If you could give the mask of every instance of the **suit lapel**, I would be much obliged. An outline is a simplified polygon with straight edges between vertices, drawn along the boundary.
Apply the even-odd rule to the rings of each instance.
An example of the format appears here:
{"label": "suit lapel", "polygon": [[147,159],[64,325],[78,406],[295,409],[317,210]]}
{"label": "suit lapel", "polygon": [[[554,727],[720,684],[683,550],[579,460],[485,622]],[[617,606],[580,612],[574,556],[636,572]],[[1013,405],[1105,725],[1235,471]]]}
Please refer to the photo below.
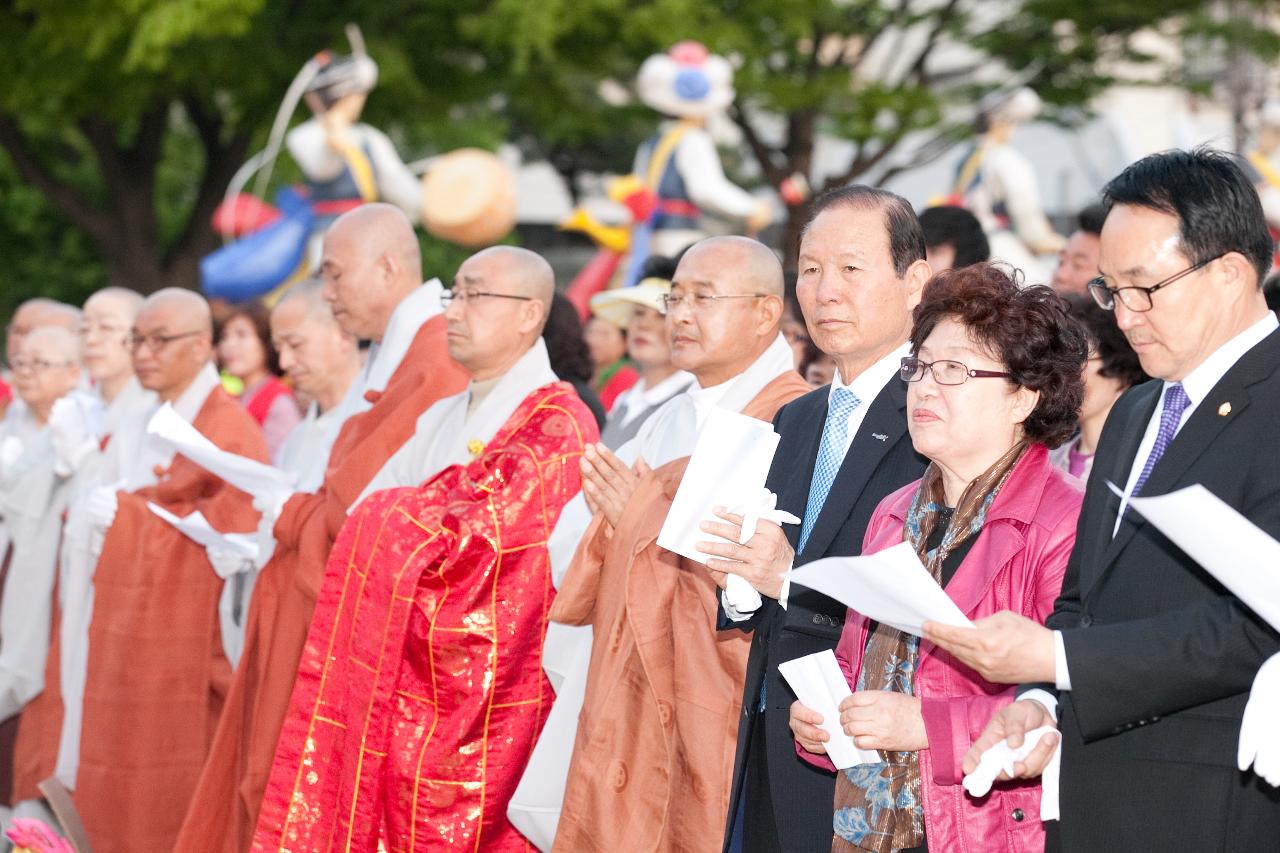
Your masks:
{"label": "suit lapel", "polygon": [[[805,550],[797,562],[805,562],[825,553],[865,488],[872,473],[907,431],[905,385],[895,378],[886,385],[872,403],[847,452],[807,542]],[[853,545],[860,550],[861,541]]]}
{"label": "suit lapel", "polygon": [[[1145,495],[1160,495],[1190,483],[1184,481],[1189,468],[1209,449],[1224,429],[1248,408],[1250,401],[1248,387],[1271,377],[1280,366],[1280,334],[1273,333],[1239,360],[1208,393],[1179,431],[1153,470],[1142,490]],[[1145,520],[1133,513],[1127,513],[1099,564],[1096,582],[1104,575]],[[1107,516],[1108,521],[1115,518],[1113,513]]]}
{"label": "suit lapel", "polygon": [[[801,423],[809,427],[793,445],[784,448],[781,444],[777,452],[782,459],[791,456],[796,462],[782,492],[778,496],[778,507],[792,512],[802,519],[807,508],[808,494],[820,444],[825,425],[829,396],[821,395],[808,402],[805,410],[799,413]],[[782,527],[793,549],[797,546],[801,525],[790,524]]]}

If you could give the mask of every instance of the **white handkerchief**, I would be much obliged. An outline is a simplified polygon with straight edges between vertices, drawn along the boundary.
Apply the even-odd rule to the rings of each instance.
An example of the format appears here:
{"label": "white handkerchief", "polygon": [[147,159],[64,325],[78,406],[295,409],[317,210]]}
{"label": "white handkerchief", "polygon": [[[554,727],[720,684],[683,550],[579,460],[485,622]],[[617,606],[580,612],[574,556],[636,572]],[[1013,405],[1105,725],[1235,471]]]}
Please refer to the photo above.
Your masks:
{"label": "white handkerchief", "polygon": [[219,449],[193,426],[176,413],[170,404],[165,403],[148,422],[147,431],[151,440],[167,445],[208,471],[267,505],[281,506],[294,490],[295,476],[268,465]]}
{"label": "white handkerchief", "polygon": [[257,557],[258,549],[255,533],[223,533],[215,530],[200,512],[196,511],[184,517],[178,516],[151,501],[147,505],[151,512],[203,547],[217,547],[236,552],[247,559],[252,560]]}
{"label": "white handkerchief", "polygon": [[828,755],[838,770],[861,764],[877,763],[881,760],[877,751],[859,749],[851,737],[844,733],[839,721],[839,703],[852,694],[832,650],[826,650],[781,663],[778,669],[802,704],[820,714],[824,720],[820,726],[831,737],[825,744]]}
{"label": "white handkerchief", "polygon": [[[1002,771],[1012,775],[1014,763],[1025,759],[1034,749],[1045,734],[1059,732],[1054,726],[1043,726],[1026,733],[1023,745],[1017,749],[1010,747],[1005,739],[984,751],[974,772],[965,775],[962,785],[970,796],[981,798],[987,794]],[[1052,757],[1041,776],[1042,789],[1040,815],[1042,821],[1057,820],[1060,816],[1058,799],[1061,746],[1060,740]]]}
{"label": "white handkerchief", "polygon": [[709,556],[696,550],[696,543],[716,538],[698,528],[702,520],[715,519],[712,510],[716,506],[731,507],[742,502],[744,495],[758,495],[763,489],[779,438],[768,423],[721,408],[712,409],[700,431],[690,460],[657,540],[659,547],[704,564]]}
{"label": "white handkerchief", "polygon": [[834,557],[820,559],[793,570],[790,574],[790,582],[805,586],[837,600],[868,618],[919,636],[926,620],[957,627],[974,627],[926,570],[912,546],[904,542],[878,553],[856,557]]}
{"label": "white handkerchief", "polygon": [[1266,660],[1255,677],[1243,716],[1238,749],[1238,768],[1243,771],[1252,766],[1254,773],[1275,787],[1280,787],[1280,730],[1275,723],[1280,717],[1280,653]]}
{"label": "white handkerchief", "polygon": [[[759,521],[764,520],[779,524],[798,524],[802,521],[793,514],[776,508],[777,496],[766,488],[762,487],[754,496],[730,508],[730,512],[743,517],[738,544],[745,544],[755,535]],[[725,595],[730,605],[740,613],[750,613],[762,606],[762,597],[742,576],[729,574],[727,578]]]}

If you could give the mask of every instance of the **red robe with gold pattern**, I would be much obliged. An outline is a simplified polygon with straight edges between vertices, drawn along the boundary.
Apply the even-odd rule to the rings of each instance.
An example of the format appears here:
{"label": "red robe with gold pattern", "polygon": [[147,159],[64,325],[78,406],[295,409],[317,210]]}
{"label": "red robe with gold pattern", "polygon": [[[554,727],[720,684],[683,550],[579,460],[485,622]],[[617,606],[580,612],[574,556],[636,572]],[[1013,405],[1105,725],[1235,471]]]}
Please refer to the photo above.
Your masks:
{"label": "red robe with gold pattern", "polygon": [[579,458],[586,444],[597,440],[596,422],[569,385],[554,382],[531,393],[474,461],[445,469],[421,486],[378,491],[360,504],[344,525],[329,560],[254,837],[253,851],[344,851],[372,853],[382,844],[389,853],[450,850],[503,851],[532,849],[506,819],[506,807],[555,697],[539,660],[554,591],[545,543],[562,509],[580,488]]}

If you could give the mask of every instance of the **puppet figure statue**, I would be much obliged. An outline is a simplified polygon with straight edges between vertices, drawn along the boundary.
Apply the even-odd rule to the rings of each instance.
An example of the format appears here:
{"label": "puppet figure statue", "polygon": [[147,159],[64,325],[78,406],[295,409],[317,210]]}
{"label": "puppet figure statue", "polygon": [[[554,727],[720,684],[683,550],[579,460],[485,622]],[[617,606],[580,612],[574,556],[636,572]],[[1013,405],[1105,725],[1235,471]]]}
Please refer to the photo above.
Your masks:
{"label": "puppet figure statue", "polygon": [[1021,87],[1011,92],[1001,91],[988,96],[979,106],[979,113],[975,126],[978,136],[971,151],[962,161],[952,193],[953,202],[969,208],[982,224],[990,242],[992,259],[1005,262],[1023,270],[1029,284],[1046,282],[1055,255],[1065,242],[1048,221],[1043,210],[1036,174],[1030,162],[1009,143],[1018,124],[1031,120],[1040,112],[1041,100],[1031,88]]}

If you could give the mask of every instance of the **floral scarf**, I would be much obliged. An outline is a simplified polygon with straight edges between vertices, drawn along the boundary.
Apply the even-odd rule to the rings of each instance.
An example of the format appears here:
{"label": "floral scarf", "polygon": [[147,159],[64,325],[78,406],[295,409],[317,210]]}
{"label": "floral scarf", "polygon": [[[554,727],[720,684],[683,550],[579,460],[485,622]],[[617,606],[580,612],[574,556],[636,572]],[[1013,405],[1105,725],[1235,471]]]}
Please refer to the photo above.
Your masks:
{"label": "floral scarf", "polygon": [[[925,841],[918,753],[881,751],[881,763],[857,765],[837,773],[832,853],[854,853],[861,850],[882,853],[920,846]],[[935,462],[929,465],[909,508],[904,526],[904,538],[913,545],[932,577],[941,585],[943,560],[960,544],[980,533],[991,505],[1027,445],[1020,441],[966,488],[938,547],[931,550],[927,547],[945,504],[941,471]],[[879,690],[914,695],[914,678],[918,660],[919,638],[879,623],[869,637],[855,690]]]}

